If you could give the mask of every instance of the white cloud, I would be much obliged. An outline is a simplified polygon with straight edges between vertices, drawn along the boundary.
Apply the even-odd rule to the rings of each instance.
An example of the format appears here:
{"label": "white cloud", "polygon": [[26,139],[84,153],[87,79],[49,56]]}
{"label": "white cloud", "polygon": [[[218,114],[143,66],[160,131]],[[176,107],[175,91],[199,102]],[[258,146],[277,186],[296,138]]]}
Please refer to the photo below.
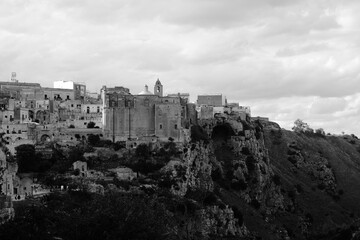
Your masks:
{"label": "white cloud", "polygon": [[199,93],[222,93],[230,99],[251,105],[255,114],[265,115],[289,127],[296,118],[301,118],[313,125],[340,132],[341,126],[346,131],[360,129],[356,120],[359,116],[359,101],[360,61],[358,55],[360,44],[360,36],[357,31],[360,26],[360,3],[356,1],[329,1],[247,0],[243,1],[189,0],[180,1],[176,0],[109,0],[105,1],[81,0],[28,1],[24,0],[5,0],[0,2],[0,80],[9,80],[11,72],[16,71],[20,81],[37,82],[50,87],[55,80],[71,80],[85,82],[90,90],[97,92],[104,83],[109,86],[122,85],[130,88],[133,93],[140,92],[145,84],[152,85],[158,77],[165,86],[165,92],[190,92],[193,101]]}

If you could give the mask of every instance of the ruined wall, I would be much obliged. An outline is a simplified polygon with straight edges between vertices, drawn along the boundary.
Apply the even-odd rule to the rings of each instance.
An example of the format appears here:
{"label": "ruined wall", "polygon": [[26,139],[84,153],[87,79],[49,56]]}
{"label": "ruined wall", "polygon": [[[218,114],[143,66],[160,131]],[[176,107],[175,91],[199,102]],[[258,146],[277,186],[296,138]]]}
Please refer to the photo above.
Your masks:
{"label": "ruined wall", "polygon": [[198,113],[198,118],[201,119],[212,119],[214,117],[213,108],[212,106],[201,106],[200,108],[199,106]]}

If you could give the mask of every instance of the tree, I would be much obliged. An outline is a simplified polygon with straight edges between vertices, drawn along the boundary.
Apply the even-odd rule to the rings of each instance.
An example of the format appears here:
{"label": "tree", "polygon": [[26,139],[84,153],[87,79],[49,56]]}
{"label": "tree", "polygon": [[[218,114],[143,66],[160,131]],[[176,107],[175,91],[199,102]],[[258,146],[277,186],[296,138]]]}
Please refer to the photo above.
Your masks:
{"label": "tree", "polygon": [[302,119],[297,119],[294,123],[294,125],[292,129],[294,132],[301,133],[313,133],[313,129],[309,127],[309,125],[301,120]]}
{"label": "tree", "polygon": [[150,156],[150,150],[148,145],[146,144],[141,144],[139,145],[138,145],[135,151],[135,155],[140,158],[143,159],[148,159]]}
{"label": "tree", "polygon": [[18,169],[19,173],[34,172],[42,172],[46,171],[52,167],[53,163],[51,160],[43,157],[42,153],[36,153],[35,150],[35,146],[31,144],[25,144],[18,146],[15,148],[16,152],[16,158],[18,165]]}
{"label": "tree", "polygon": [[18,165],[18,170],[20,173],[27,172],[31,172],[35,170],[36,160],[35,149],[34,145],[30,144],[25,144],[15,147],[16,153],[16,157]]}
{"label": "tree", "polygon": [[209,138],[207,133],[206,132],[202,127],[197,125],[193,125],[190,130],[191,132],[191,142],[196,142],[203,141],[207,142]]}
{"label": "tree", "polygon": [[317,135],[325,136],[325,132],[323,128],[318,128],[320,129],[316,129],[315,132]]}
{"label": "tree", "polygon": [[81,136],[79,134],[75,134],[75,138],[78,140],[80,140]]}
{"label": "tree", "polygon": [[94,122],[90,121],[87,125],[87,128],[95,128],[95,124],[96,125]]}
{"label": "tree", "polygon": [[100,138],[99,135],[90,134],[88,137],[88,141],[90,145],[95,146],[100,142]]}
{"label": "tree", "polygon": [[0,239],[104,239],[175,239],[174,233],[169,231],[175,227],[171,215],[166,209],[164,204],[156,198],[144,196],[133,196],[125,197],[119,193],[106,194],[105,196],[97,195],[93,195],[83,191],[69,191],[68,193],[60,194],[55,193],[48,196],[43,199],[44,204],[40,206],[36,205],[19,208],[14,219],[0,226]]}

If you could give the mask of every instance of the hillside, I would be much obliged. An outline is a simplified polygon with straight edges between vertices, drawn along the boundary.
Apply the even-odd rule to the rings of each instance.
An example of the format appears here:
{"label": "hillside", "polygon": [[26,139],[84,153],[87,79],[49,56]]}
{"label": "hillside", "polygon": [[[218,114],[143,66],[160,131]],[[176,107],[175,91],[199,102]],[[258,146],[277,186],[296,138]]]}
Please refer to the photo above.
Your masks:
{"label": "hillside", "polygon": [[[281,129],[276,123],[252,121],[248,118],[244,119],[235,113],[218,115],[213,119],[205,120],[191,127],[189,141],[177,145],[172,140],[152,149],[151,145],[141,144],[135,149],[104,148],[96,159],[86,158],[87,163],[95,169],[105,172],[107,168],[124,165],[140,173],[138,178],[130,180],[119,180],[115,175],[109,181],[72,176],[66,180],[59,170],[55,175],[66,184],[73,186],[66,193],[54,194],[38,202],[38,206],[17,210],[14,219],[0,226],[0,239],[11,239],[19,235],[18,229],[23,229],[22,236],[29,236],[33,239],[60,237],[64,239],[118,239],[125,236],[129,239],[260,239],[268,240],[289,239],[330,239],[334,240],[359,239],[360,235],[360,142],[356,136],[329,136],[311,133],[298,133]],[[70,164],[84,153],[78,145],[74,154],[62,155],[54,164]],[[102,194],[88,193],[85,182],[102,187]],[[87,229],[92,226],[91,231],[78,232],[79,228]],[[98,155],[95,151],[84,155]],[[93,149],[84,145],[84,149]]]}
{"label": "hillside", "polygon": [[[282,187],[282,191],[287,193],[288,197],[293,198],[294,209],[284,217],[285,218],[304,213],[311,217],[311,221],[308,227],[309,233],[317,235],[326,234],[344,228],[354,222],[355,219],[359,217],[360,209],[360,165],[359,140],[351,136],[326,136],[299,134],[291,131],[281,130],[265,130],[265,144],[269,151],[270,161],[275,174],[280,176]],[[330,235],[324,238],[329,239]],[[296,233],[296,228],[292,230]],[[336,234],[331,236],[336,237]]]}

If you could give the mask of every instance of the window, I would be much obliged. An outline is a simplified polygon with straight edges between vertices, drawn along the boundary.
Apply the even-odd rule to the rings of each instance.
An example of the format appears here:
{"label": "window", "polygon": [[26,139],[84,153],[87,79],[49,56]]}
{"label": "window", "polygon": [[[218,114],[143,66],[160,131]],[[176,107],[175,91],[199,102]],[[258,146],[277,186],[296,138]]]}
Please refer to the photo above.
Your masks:
{"label": "window", "polygon": [[84,121],[84,125],[87,125],[86,121],[85,123]]}
{"label": "window", "polygon": [[5,115],[5,119],[6,118],[9,116]]}
{"label": "window", "polygon": [[163,129],[161,128],[163,127],[161,123],[159,126],[159,129]]}
{"label": "window", "polygon": [[178,129],[178,127],[176,123],[174,126],[174,129]]}
{"label": "window", "polygon": [[74,104],[71,104],[71,107],[74,107]]}
{"label": "window", "polygon": [[21,130],[18,130],[18,134],[21,134]]}

